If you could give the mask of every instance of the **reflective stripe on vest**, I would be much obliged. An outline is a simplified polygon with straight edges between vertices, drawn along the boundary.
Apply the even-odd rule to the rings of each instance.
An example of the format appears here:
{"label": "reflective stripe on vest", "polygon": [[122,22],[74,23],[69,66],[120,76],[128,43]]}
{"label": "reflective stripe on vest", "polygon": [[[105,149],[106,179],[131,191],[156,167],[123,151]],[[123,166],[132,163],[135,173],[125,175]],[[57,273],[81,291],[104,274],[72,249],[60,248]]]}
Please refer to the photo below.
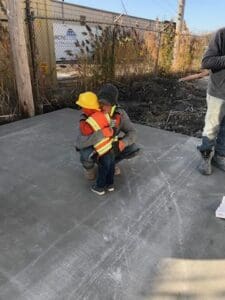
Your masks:
{"label": "reflective stripe on vest", "polygon": [[86,122],[96,131],[105,127],[111,126],[110,125],[110,117],[108,113],[105,114],[101,112],[97,112],[93,114],[93,115],[86,119]]}
{"label": "reflective stripe on vest", "polygon": [[90,117],[85,121],[93,128],[94,131],[100,130],[101,128],[97,122],[96,122],[94,118]]}
{"label": "reflective stripe on vest", "polygon": [[[94,131],[97,131],[104,128],[105,127],[109,127],[110,125],[110,118],[109,114],[105,114],[101,112],[102,113],[96,112],[85,121],[92,127]],[[94,145],[94,147],[97,152],[100,156],[104,154],[109,151],[112,147],[112,138],[106,137],[101,140],[101,141]]]}
{"label": "reflective stripe on vest", "polygon": [[110,138],[105,138],[98,143],[94,145],[95,150],[97,151],[100,156],[104,154],[109,151],[112,147],[112,139]]}
{"label": "reflective stripe on vest", "polygon": [[112,117],[116,109],[116,105],[113,105],[111,109],[110,116],[111,117]]}

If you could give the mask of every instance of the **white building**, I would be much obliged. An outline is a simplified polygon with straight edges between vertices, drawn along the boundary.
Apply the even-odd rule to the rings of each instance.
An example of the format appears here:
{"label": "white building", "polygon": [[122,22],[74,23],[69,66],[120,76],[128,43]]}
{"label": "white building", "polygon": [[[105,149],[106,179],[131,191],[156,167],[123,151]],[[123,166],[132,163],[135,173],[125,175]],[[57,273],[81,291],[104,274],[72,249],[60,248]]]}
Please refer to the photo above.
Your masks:
{"label": "white building", "polygon": [[[159,29],[160,24],[157,20],[152,20],[125,15],[103,10],[77,5],[55,0],[52,0],[52,7],[53,29],[55,45],[55,49],[56,61],[69,60],[75,60],[78,53],[79,55],[79,47],[74,46],[77,42],[81,43],[86,37],[81,33],[87,31],[84,25],[87,23],[94,34],[99,34],[97,27],[98,24],[103,27],[108,25],[117,24],[124,26],[138,28],[155,31]],[[92,50],[90,46],[88,50]]]}

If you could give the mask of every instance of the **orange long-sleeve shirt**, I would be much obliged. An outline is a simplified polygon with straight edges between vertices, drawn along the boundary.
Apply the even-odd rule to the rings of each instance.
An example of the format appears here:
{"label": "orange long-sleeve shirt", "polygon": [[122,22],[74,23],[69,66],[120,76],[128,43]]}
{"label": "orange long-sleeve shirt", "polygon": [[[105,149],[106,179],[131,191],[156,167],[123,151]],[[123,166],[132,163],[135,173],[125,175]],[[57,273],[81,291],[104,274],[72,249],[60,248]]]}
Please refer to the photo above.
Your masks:
{"label": "orange long-sleeve shirt", "polygon": [[[81,120],[80,121],[80,130],[82,135],[86,136],[91,135],[94,131],[90,125],[86,122],[87,121],[83,119]],[[112,119],[115,120],[116,126],[114,127],[118,128],[120,124],[121,120],[120,114],[116,113],[113,117]],[[95,110],[87,110],[83,111],[88,117],[95,112],[97,111]]]}

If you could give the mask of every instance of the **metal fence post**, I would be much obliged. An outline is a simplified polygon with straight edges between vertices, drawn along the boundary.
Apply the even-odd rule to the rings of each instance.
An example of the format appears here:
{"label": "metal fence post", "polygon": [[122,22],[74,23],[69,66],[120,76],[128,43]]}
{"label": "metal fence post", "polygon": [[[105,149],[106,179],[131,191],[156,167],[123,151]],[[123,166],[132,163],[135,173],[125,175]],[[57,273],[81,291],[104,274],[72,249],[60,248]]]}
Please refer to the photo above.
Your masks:
{"label": "metal fence post", "polygon": [[115,48],[116,44],[115,46],[116,38],[116,27],[115,27],[116,25],[113,26],[112,39],[112,54],[111,69],[111,76],[113,80],[115,76]]}
{"label": "metal fence post", "polygon": [[26,20],[28,31],[28,36],[30,52],[31,66],[32,70],[31,75],[32,73],[32,80],[34,100],[35,109],[36,113],[43,113],[43,107],[41,106],[38,77],[38,69],[36,43],[35,39],[34,20],[34,16],[31,10],[30,4],[30,0],[26,0],[25,5],[26,3]]}
{"label": "metal fence post", "polygon": [[158,35],[157,51],[156,56],[155,64],[154,69],[154,75],[157,76],[158,74],[158,73],[159,57],[161,45],[161,36],[162,32],[160,30],[157,35]]}

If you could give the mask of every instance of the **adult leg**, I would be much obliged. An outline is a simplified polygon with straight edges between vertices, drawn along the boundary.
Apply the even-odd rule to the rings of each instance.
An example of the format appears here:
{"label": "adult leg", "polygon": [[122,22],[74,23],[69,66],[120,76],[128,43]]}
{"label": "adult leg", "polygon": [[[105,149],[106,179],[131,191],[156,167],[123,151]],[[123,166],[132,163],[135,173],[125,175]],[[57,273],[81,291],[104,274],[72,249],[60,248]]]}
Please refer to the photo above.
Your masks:
{"label": "adult leg", "polygon": [[225,171],[225,116],[224,116],[221,123],[220,128],[217,139],[215,149],[215,154],[213,158],[213,161],[215,165],[216,166],[222,170]]}
{"label": "adult leg", "polygon": [[130,159],[138,155],[138,154],[140,150],[140,149],[135,143],[129,146],[125,147],[125,149],[116,156],[115,161],[117,163],[124,159]]}
{"label": "adult leg", "polygon": [[211,96],[207,94],[207,112],[205,118],[205,124],[203,132],[202,140],[202,144],[201,145],[197,147],[200,152],[201,156],[201,161],[199,167],[199,171],[204,175],[210,175],[212,172],[211,163],[213,155],[214,157],[214,152],[216,141],[217,136],[220,128],[220,124],[223,118],[224,114],[223,115],[224,105],[224,100]]}
{"label": "adult leg", "polygon": [[84,173],[85,177],[89,180],[94,180],[96,176],[94,167],[95,165],[95,156],[93,156],[94,151],[93,147],[86,147],[88,148],[81,149],[80,152],[80,158],[81,164],[82,164],[84,169]]}

